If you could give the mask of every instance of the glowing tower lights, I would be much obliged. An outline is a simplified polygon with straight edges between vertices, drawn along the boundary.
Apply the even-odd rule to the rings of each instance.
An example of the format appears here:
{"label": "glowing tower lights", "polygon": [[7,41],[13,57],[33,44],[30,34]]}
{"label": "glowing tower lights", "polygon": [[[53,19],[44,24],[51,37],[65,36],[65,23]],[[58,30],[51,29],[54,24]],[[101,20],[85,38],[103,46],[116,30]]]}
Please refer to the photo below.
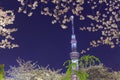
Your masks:
{"label": "glowing tower lights", "polygon": [[71,45],[72,53],[71,51],[70,56],[72,64],[75,64],[75,66],[72,66],[72,79],[70,80],[78,80],[76,75],[75,72],[76,71],[80,68],[79,67],[78,63],[79,53],[77,51],[77,43],[76,36],[74,32],[74,16],[71,16],[72,30],[71,41]]}

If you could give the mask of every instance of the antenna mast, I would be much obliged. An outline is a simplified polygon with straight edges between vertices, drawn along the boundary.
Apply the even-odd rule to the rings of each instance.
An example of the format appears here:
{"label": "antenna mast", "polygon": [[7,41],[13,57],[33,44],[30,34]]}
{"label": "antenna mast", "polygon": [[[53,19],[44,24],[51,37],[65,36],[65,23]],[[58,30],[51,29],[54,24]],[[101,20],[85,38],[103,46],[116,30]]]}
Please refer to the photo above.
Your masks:
{"label": "antenna mast", "polygon": [[74,34],[74,16],[71,16],[71,20],[72,26],[72,34]]}

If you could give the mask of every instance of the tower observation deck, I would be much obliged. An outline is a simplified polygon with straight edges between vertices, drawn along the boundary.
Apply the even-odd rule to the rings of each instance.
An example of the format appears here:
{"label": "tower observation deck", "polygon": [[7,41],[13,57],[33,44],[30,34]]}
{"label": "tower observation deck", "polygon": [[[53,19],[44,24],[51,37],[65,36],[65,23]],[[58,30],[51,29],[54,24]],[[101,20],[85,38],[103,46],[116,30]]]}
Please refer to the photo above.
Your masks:
{"label": "tower observation deck", "polygon": [[76,36],[74,30],[74,16],[71,16],[72,29],[71,42],[71,53],[70,54],[71,62],[77,66],[72,66],[72,79],[70,80],[78,80],[77,75],[76,77],[75,70],[76,72],[79,68],[78,62],[79,56],[79,52],[77,52],[77,43]]}

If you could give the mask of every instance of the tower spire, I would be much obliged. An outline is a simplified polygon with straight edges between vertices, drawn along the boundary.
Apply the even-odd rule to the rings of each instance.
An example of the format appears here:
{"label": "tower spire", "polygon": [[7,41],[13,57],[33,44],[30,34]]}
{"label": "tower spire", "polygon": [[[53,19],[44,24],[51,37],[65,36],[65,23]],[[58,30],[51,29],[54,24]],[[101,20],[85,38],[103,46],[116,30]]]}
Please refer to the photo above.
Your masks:
{"label": "tower spire", "polygon": [[72,64],[75,64],[77,66],[72,66],[72,79],[70,80],[78,80],[77,75],[76,77],[75,70],[76,72],[79,68],[78,62],[79,54],[77,51],[77,42],[74,28],[74,16],[71,16],[72,30],[71,41],[71,45],[72,53],[71,51],[70,56]]}
{"label": "tower spire", "polygon": [[72,29],[71,42],[71,48],[73,52],[76,51],[77,51],[77,43],[76,36],[74,30],[74,16],[71,16]]}
{"label": "tower spire", "polygon": [[74,16],[71,16],[71,20],[72,26],[72,34],[74,34]]}

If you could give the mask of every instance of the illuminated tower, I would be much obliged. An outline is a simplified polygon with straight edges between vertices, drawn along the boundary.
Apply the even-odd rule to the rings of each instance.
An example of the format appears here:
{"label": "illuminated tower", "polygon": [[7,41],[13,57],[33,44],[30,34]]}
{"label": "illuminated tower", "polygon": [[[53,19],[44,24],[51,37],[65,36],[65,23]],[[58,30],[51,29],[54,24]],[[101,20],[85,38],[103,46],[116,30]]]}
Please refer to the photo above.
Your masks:
{"label": "illuminated tower", "polygon": [[76,66],[72,66],[72,79],[70,80],[78,80],[76,74],[75,76],[75,71],[79,69],[78,60],[79,57],[79,53],[77,51],[77,43],[76,36],[74,32],[74,16],[71,16],[72,29],[71,42],[71,48],[72,52],[70,54],[71,62],[74,64],[76,64]]}

